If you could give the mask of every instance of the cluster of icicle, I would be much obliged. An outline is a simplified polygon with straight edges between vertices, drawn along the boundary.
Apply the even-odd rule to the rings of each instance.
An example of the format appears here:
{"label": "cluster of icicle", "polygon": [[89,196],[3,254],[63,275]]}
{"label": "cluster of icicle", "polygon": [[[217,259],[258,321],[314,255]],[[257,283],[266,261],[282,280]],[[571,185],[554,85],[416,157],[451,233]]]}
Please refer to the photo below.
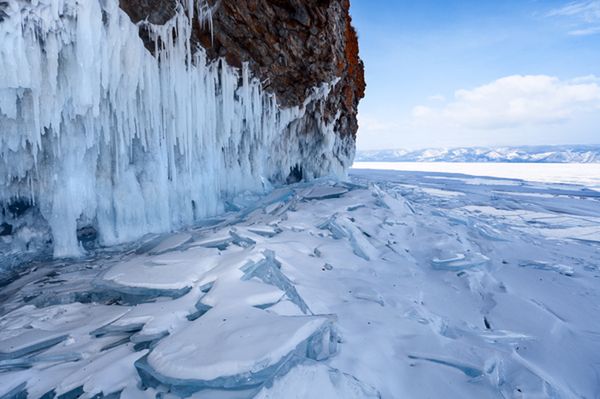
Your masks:
{"label": "cluster of icicle", "polygon": [[157,45],[154,55],[147,51],[138,33],[138,28],[118,6],[118,0],[10,0],[1,4],[0,23],[0,203],[16,197],[31,198],[49,225],[53,236],[55,256],[75,256],[82,251],[76,235],[77,225],[85,221],[96,226],[101,244],[110,245],[130,241],[150,232],[166,232],[223,211],[223,197],[241,192],[267,190],[272,182],[284,181],[291,168],[301,164],[306,175],[344,174],[350,160],[337,158],[338,147],[346,145],[333,133],[333,123],[318,122],[312,132],[303,132],[307,105],[326,97],[334,82],[317,87],[302,107],[280,109],[274,97],[262,91],[260,82],[251,76],[247,64],[240,70],[227,65],[223,60],[208,62],[203,49],[193,49],[191,44],[192,18],[197,18],[207,26],[211,24],[209,8],[193,1],[178,5],[177,15],[164,26],[147,26]]}

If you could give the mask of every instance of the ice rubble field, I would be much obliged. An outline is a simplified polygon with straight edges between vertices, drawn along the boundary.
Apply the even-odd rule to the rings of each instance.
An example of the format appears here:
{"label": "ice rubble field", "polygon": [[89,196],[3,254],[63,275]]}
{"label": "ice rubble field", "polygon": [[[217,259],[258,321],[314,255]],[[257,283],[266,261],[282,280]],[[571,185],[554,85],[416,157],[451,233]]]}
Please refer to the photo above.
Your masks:
{"label": "ice rubble field", "polygon": [[0,398],[155,398],[187,397],[206,398],[595,398],[600,392],[600,193],[581,186],[539,183],[441,173],[354,170],[349,182],[318,181],[281,188],[264,197],[240,196],[230,207],[239,209],[195,228],[172,235],[149,236],[133,246],[102,252],[82,261],[41,263],[0,289]]}

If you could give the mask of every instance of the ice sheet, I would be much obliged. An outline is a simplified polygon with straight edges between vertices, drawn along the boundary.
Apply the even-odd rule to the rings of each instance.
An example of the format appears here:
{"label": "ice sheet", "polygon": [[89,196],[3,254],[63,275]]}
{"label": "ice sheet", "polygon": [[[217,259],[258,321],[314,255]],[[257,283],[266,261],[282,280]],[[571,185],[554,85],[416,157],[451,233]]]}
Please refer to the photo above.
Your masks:
{"label": "ice sheet", "polygon": [[[219,223],[202,226],[170,240],[168,236],[149,237],[129,251],[100,252],[96,259],[42,264],[0,290],[0,353],[0,396],[9,392],[38,397],[50,392],[88,397],[120,391],[124,397],[263,398],[295,397],[418,398],[594,397],[597,393],[600,323],[598,318],[600,257],[594,233],[600,226],[600,200],[586,187],[522,182],[501,186],[485,178],[477,186],[441,173],[358,171],[345,183],[322,181],[292,185],[265,197],[245,196],[234,201],[241,210],[228,213]],[[304,200],[315,183],[323,193],[342,187],[348,191],[336,197]],[[461,193],[443,197],[431,188]],[[97,285],[109,275],[111,286]],[[151,250],[165,241],[164,251]],[[124,293],[136,289],[137,296]]]}

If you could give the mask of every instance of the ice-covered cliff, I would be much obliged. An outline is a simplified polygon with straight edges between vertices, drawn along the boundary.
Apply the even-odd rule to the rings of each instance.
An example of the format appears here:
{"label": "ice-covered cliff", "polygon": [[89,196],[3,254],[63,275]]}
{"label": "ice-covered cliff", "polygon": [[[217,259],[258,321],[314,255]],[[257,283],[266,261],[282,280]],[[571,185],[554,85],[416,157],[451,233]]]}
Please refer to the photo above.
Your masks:
{"label": "ice-covered cliff", "polygon": [[362,64],[357,56],[356,35],[350,24],[348,0],[219,2],[162,0],[11,0],[0,3],[0,237],[0,252],[6,255],[52,249],[55,256],[81,255],[83,242],[111,245],[129,241],[148,233],[169,231],[224,211],[225,200],[243,191],[266,191],[274,184],[326,175],[343,176],[353,160],[357,102],[363,96]]}

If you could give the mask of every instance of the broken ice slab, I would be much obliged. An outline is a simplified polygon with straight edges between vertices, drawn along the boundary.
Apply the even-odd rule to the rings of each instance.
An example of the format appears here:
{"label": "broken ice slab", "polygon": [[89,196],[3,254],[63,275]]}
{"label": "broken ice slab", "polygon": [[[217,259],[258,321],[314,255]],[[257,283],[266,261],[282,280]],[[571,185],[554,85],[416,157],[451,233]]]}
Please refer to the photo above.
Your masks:
{"label": "broken ice slab", "polygon": [[217,256],[211,257],[213,252],[204,248],[198,247],[182,252],[177,252],[165,254],[154,257],[139,256],[117,264],[105,272],[100,279],[95,280],[93,284],[98,290],[114,291],[131,296],[149,300],[162,296],[166,297],[177,298],[189,292],[190,287],[217,264]]}
{"label": "broken ice slab", "polygon": [[305,200],[320,200],[338,198],[347,193],[349,190],[343,187],[332,186],[326,185],[318,185],[308,189],[300,194]]}
{"label": "broken ice slab", "polygon": [[257,262],[252,260],[242,267],[241,271],[245,273],[241,280],[249,280],[253,278],[257,278],[266,283],[277,287],[284,292],[291,301],[299,307],[304,314],[312,313],[307,305],[297,291],[293,283],[281,272],[281,263],[276,259],[274,251],[266,250],[264,253],[265,258]]}
{"label": "broken ice slab", "polygon": [[378,255],[374,248],[365,237],[365,233],[347,218],[338,218],[335,214],[317,226],[317,228],[324,230],[329,230],[333,238],[337,240],[344,238],[348,239],[355,255],[368,261],[372,259],[376,259]]}
{"label": "broken ice slab", "polygon": [[164,331],[159,333],[153,334],[147,334],[137,333],[133,334],[130,338],[130,342],[134,343],[134,350],[139,351],[145,349],[153,348],[160,340],[169,335],[169,331]]}
{"label": "broken ice slab", "polygon": [[200,241],[195,241],[191,246],[199,246],[207,248],[214,248],[218,249],[222,251],[226,249],[232,242],[232,238],[229,233],[216,237],[212,235],[208,238]]}
{"label": "broken ice slab", "polygon": [[379,255],[378,251],[372,245],[367,238],[367,234],[353,223],[353,220],[346,218],[339,218],[336,224],[339,228],[343,229],[355,255],[367,261],[372,259],[376,259]]}
{"label": "broken ice slab", "polygon": [[336,219],[336,215],[334,215],[329,218],[323,222],[316,226],[318,228],[322,230],[329,230],[331,233],[333,238],[337,240],[344,238],[348,236],[347,232],[338,224]]}
{"label": "broken ice slab", "polygon": [[199,301],[195,306],[196,310],[193,312],[187,315],[186,317],[189,321],[193,321],[201,317],[213,307],[208,305],[207,305]]}
{"label": "broken ice slab", "polygon": [[237,205],[234,203],[230,201],[224,201],[224,209],[226,213],[229,212],[238,212],[242,210],[242,207]]}
{"label": "broken ice slab", "polygon": [[155,255],[163,253],[174,250],[189,242],[192,238],[191,234],[187,233],[181,233],[177,234],[171,235],[165,238],[157,245],[149,251],[151,255]]}
{"label": "broken ice slab", "polygon": [[68,338],[68,334],[64,334],[64,332],[55,332],[36,329],[30,329],[28,330],[18,330],[17,335],[4,340],[0,341],[0,360],[15,359],[43,351],[64,341]]}
{"label": "broken ice slab", "polygon": [[348,212],[352,212],[362,208],[366,208],[366,205],[362,204],[355,204],[357,205],[352,205],[347,207],[346,209]]}
{"label": "broken ice slab", "polygon": [[356,287],[351,290],[351,293],[354,298],[379,304],[380,306],[384,306],[385,304],[383,297],[377,291],[370,287],[366,286],[359,286],[361,287]]}
{"label": "broken ice slab", "polygon": [[112,300],[117,300],[122,304],[128,304],[133,305],[155,301],[159,298],[163,297],[176,299],[181,297],[190,292],[191,288],[187,287],[180,289],[163,289],[136,287],[132,287],[116,284],[109,281],[97,280],[92,283],[96,291],[95,296],[102,302],[106,302],[102,299],[108,298]]}
{"label": "broken ice slab", "polygon": [[482,370],[476,367],[464,364],[460,362],[452,360],[448,360],[436,358],[425,356],[412,355],[408,355],[408,358],[414,360],[421,360],[449,367],[454,368],[460,371],[470,378],[475,378],[483,375],[484,374]]}
{"label": "broken ice slab", "polygon": [[61,363],[76,362],[81,360],[83,356],[79,353],[70,352],[64,353],[52,355],[27,356],[13,359],[4,360],[0,360],[0,372],[4,372],[28,369],[39,363]]}
{"label": "broken ice slab", "polygon": [[587,397],[585,396],[576,394],[568,388],[562,387],[559,381],[555,379],[549,379],[545,373],[541,373],[538,368],[531,367],[517,356],[513,359],[489,359],[486,363],[485,372],[492,383],[497,386],[499,392],[503,398],[564,398]]}
{"label": "broken ice slab", "polygon": [[175,395],[187,396],[204,389],[238,390],[258,386],[276,375],[284,374],[292,366],[305,359],[325,359],[336,353],[338,337],[333,329],[331,318],[324,316],[281,316],[249,306],[215,307],[200,318],[181,330],[161,340],[149,354],[135,363],[141,378],[143,386],[155,388],[163,386]]}
{"label": "broken ice slab", "polygon": [[95,330],[90,332],[90,336],[91,335],[97,338],[105,336],[126,335],[131,335],[138,332],[142,330],[144,326],[144,323],[133,323],[131,324],[112,324],[106,325]]}
{"label": "broken ice slab", "polygon": [[131,337],[135,334],[141,331],[144,327],[145,323],[133,323],[129,324],[109,324],[90,332],[89,334],[96,338],[111,337],[117,337],[100,348],[102,352],[131,342]]}
{"label": "broken ice slab", "polygon": [[559,264],[555,264],[547,262],[541,261],[524,261],[519,263],[520,267],[536,269],[546,271],[552,271],[556,272],[565,276],[572,277],[575,272],[573,267],[567,265]]}
{"label": "broken ice slab", "polygon": [[298,306],[288,299],[283,299],[268,308],[269,312],[275,313],[279,315],[286,316],[301,316],[305,314],[300,310]]}
{"label": "broken ice slab", "polygon": [[262,236],[262,237],[271,238],[282,232],[283,230],[278,227],[265,226],[261,227],[258,226],[254,227],[248,227],[247,230],[252,233]]}
{"label": "broken ice slab", "polygon": [[[286,293],[276,286],[253,279],[251,280],[244,279],[240,280],[238,276],[231,276],[231,278],[220,278],[215,282],[213,287],[200,301],[195,307],[200,311],[205,310],[207,306],[211,307],[228,304],[242,303],[246,305],[264,308],[268,307],[278,302],[284,297]],[[237,294],[234,296],[230,295],[233,291]]]}
{"label": "broken ice slab", "polygon": [[[122,346],[121,347],[84,358],[75,367],[71,367],[68,372],[60,377],[55,377],[50,382],[54,384],[55,398],[105,398],[114,393],[123,391],[125,387],[136,384],[135,379],[137,375],[133,363],[143,356],[148,352],[132,352],[130,347]],[[138,396],[120,396],[124,398],[139,397],[145,397],[139,394]]]}
{"label": "broken ice slab", "polygon": [[467,255],[463,254],[457,254],[452,257],[440,259],[441,258],[434,258],[431,262],[433,269],[437,270],[441,270],[456,271],[477,267],[485,264],[489,262],[489,258],[481,254],[477,253],[471,253]]}
{"label": "broken ice slab", "polygon": [[235,230],[231,230],[229,233],[231,237],[232,241],[232,243],[242,248],[249,248],[256,244],[256,242],[248,237],[244,237],[238,234]]}
{"label": "broken ice slab", "polygon": [[0,387],[0,399],[27,399],[28,395],[26,389],[27,382],[19,383],[21,382],[9,382],[13,386]]}
{"label": "broken ice slab", "polygon": [[243,220],[248,216],[259,209],[273,208],[272,205],[274,205],[276,210],[279,206],[288,202],[294,197],[295,193],[291,188],[286,187],[274,190],[260,201],[252,201],[242,208],[244,209],[239,213],[236,219],[239,221]]}
{"label": "broken ice slab", "polygon": [[281,209],[285,206],[285,202],[279,201],[268,205],[264,208],[264,212],[267,214],[273,214],[277,211]]}
{"label": "broken ice slab", "polygon": [[360,381],[353,376],[331,367],[322,364],[307,362],[296,367],[284,376],[276,378],[271,387],[265,386],[255,397],[255,399],[269,399],[284,398],[288,399],[315,398],[340,399],[380,399],[381,395],[376,389]]}
{"label": "broken ice slab", "polygon": [[152,258],[143,256],[134,258],[117,264],[105,272],[102,277],[102,281],[114,286],[141,288],[163,290],[167,291],[172,290],[181,290],[192,286],[194,282],[198,280],[203,273],[213,267],[214,263],[207,262],[206,259],[196,258],[195,253],[190,253],[190,258],[187,262],[183,261],[179,262],[158,262]]}
{"label": "broken ice slab", "polygon": [[21,342],[25,345],[31,345],[62,336],[70,336],[77,338],[78,333],[85,332],[85,336],[91,330],[110,324],[121,317],[130,310],[125,307],[109,306],[90,304],[73,303],[75,304],[57,305],[44,308],[36,308],[32,306],[25,306],[5,315],[0,318],[0,349],[5,345],[19,347],[15,343]]}
{"label": "broken ice slab", "polygon": [[216,237],[212,235],[208,238],[203,240],[196,241],[190,245],[194,247],[215,248],[222,251],[226,250],[231,244],[233,244],[243,248],[248,248],[256,244],[255,241],[247,237],[241,236],[235,229],[231,229],[227,234],[221,234]]}
{"label": "broken ice slab", "polygon": [[[138,349],[151,346],[155,341],[167,335],[182,326],[187,324],[189,315],[197,311],[196,306],[203,294],[201,290],[196,287],[187,294],[179,298],[170,300],[160,300],[155,302],[138,304],[130,309],[127,313],[117,320],[112,323],[101,325],[100,331],[94,331],[98,334],[115,332],[115,335],[123,337],[127,335],[131,336],[130,341],[134,343],[137,351]],[[139,329],[139,332],[134,331]]]}
{"label": "broken ice slab", "polygon": [[376,205],[383,208],[391,210],[396,217],[413,215],[416,213],[413,207],[410,202],[401,196],[399,197],[393,197],[374,183],[370,187],[372,194],[376,199]]}

